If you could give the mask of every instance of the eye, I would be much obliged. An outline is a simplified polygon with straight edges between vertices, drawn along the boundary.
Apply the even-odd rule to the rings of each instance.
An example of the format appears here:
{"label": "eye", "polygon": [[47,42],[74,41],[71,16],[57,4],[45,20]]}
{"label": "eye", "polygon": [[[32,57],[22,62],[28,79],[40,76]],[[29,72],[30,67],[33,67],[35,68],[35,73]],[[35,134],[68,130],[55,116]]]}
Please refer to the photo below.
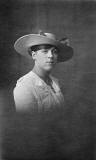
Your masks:
{"label": "eye", "polygon": [[48,51],[48,49],[42,49],[43,54],[44,53],[47,53]]}
{"label": "eye", "polygon": [[58,51],[55,47],[52,51],[52,53],[57,54],[58,54]]}

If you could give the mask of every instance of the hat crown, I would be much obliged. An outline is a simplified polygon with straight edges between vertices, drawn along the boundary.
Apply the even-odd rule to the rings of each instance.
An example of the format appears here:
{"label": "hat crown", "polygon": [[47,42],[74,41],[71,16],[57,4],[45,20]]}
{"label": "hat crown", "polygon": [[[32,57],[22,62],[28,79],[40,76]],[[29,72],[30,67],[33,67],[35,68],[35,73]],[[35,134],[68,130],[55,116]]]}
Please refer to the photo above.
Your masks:
{"label": "hat crown", "polygon": [[51,39],[56,40],[56,38],[54,34],[50,33],[45,33],[46,36]]}
{"label": "hat crown", "polygon": [[50,33],[45,33],[41,31],[40,30],[39,35],[46,36],[46,37],[51,39],[56,40],[56,36],[54,34]]}

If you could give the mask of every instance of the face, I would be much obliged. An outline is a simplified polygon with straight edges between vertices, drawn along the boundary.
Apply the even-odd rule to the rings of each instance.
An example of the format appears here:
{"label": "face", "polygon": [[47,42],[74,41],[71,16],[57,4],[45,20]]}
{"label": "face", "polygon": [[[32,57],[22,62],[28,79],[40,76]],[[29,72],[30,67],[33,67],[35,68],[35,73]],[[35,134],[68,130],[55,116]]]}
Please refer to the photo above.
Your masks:
{"label": "face", "polygon": [[32,56],[35,61],[35,65],[36,65],[40,68],[46,71],[51,71],[56,64],[57,62],[58,55],[58,51],[55,47],[51,46],[43,45],[44,46],[40,46],[40,47],[37,51],[33,51],[32,54]]}

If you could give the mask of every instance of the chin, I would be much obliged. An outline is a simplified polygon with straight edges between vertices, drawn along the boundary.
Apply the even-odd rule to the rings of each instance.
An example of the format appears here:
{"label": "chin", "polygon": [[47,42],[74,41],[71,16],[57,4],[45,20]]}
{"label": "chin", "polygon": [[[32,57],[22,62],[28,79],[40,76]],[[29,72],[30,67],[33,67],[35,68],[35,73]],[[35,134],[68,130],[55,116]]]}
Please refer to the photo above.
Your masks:
{"label": "chin", "polygon": [[52,71],[53,67],[51,67],[49,68],[44,69],[49,72]]}

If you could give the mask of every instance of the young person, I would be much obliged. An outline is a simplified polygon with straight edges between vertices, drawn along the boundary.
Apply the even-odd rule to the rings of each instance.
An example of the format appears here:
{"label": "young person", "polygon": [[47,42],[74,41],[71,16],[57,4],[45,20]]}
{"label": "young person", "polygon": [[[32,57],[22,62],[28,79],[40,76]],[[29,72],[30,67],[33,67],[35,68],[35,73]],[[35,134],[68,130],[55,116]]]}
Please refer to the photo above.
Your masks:
{"label": "young person", "polygon": [[73,48],[66,44],[66,39],[61,40],[61,41],[56,39],[55,35],[51,33],[45,33],[41,32],[38,34],[29,34],[19,38],[15,43],[14,46],[15,50],[22,55],[28,58],[32,58],[32,64],[34,61],[34,66],[31,71],[22,77],[18,80],[13,92],[16,109],[16,111],[21,112],[31,112],[38,111],[36,112],[44,111],[48,111],[56,108],[60,108],[64,103],[64,97],[61,91],[58,80],[54,77],[51,74],[52,69],[54,68],[57,63],[63,62],[68,60],[72,57],[73,53]]}

